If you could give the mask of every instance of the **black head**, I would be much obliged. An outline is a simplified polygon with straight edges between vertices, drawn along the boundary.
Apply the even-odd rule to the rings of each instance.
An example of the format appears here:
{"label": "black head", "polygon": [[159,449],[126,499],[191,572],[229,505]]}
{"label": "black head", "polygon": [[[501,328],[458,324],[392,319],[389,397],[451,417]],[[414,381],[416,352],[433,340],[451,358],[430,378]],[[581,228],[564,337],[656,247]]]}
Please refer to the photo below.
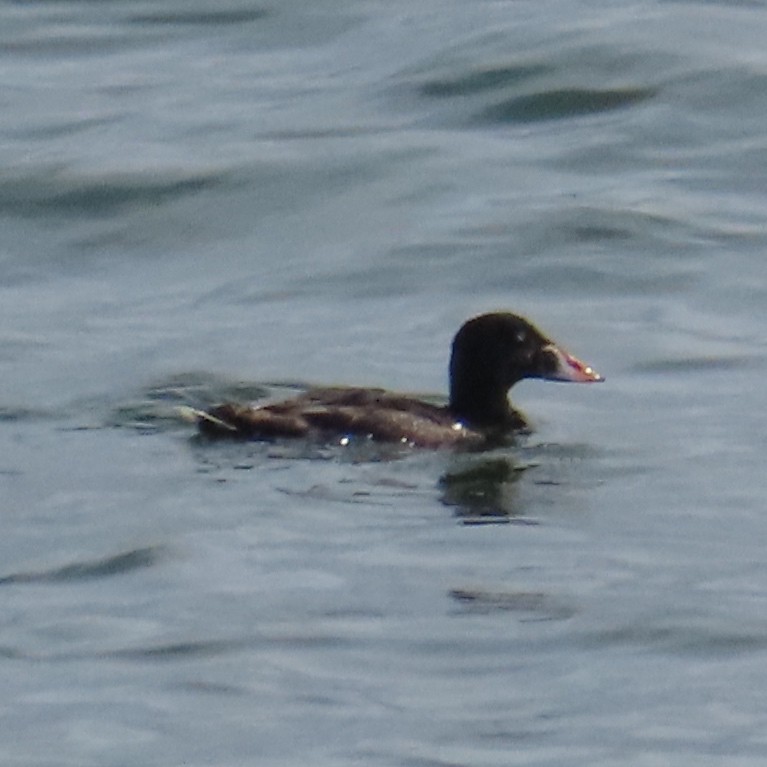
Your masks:
{"label": "black head", "polygon": [[458,416],[478,425],[502,425],[516,417],[508,402],[507,392],[517,382],[526,378],[536,378],[576,382],[594,382],[603,380],[594,370],[565,352],[524,318],[510,313],[492,313],[478,316],[468,321],[460,328],[453,341],[450,365],[450,408]]}

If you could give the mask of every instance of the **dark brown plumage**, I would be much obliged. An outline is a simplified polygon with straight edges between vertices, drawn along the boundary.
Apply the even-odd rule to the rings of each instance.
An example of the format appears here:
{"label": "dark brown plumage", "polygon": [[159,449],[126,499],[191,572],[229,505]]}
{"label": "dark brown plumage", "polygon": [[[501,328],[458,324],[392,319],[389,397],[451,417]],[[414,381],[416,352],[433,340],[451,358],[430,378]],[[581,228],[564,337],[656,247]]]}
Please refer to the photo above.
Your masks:
{"label": "dark brown plumage", "polygon": [[604,380],[595,371],[561,349],[524,318],[510,313],[490,313],[470,319],[460,329],[453,340],[450,364],[450,396],[448,406],[438,406],[409,396],[376,389],[341,387],[312,389],[292,399],[259,407],[247,404],[226,403],[196,414],[200,431],[208,436],[253,439],[269,439],[281,437],[338,436],[360,435],[383,441],[401,442],[424,447],[479,444],[526,427],[526,420],[509,402],[508,391],[519,380],[531,378],[576,382],[595,382]]}

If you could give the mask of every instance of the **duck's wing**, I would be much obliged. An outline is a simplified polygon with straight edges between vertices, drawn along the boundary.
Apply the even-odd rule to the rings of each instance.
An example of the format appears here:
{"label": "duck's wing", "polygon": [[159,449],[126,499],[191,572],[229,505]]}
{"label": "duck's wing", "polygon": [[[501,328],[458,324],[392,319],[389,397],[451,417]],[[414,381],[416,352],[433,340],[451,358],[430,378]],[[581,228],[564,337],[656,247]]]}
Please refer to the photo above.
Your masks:
{"label": "duck's wing", "polygon": [[478,442],[482,439],[478,433],[459,424],[445,408],[407,396],[379,389],[347,388],[331,388],[313,389],[293,399],[257,407],[229,403],[217,406],[206,412],[197,411],[197,420],[200,431],[208,436],[253,439],[268,439],[282,437],[302,437],[314,434],[359,435],[386,442],[398,442],[425,447],[435,447]]}
{"label": "duck's wing", "polygon": [[282,436],[299,437],[306,436],[310,430],[310,424],[298,414],[291,414],[275,412],[266,407],[260,407],[230,403],[226,403],[205,411],[195,411],[199,431],[207,436],[253,439],[278,437]]}
{"label": "duck's wing", "polygon": [[317,405],[303,412],[304,419],[317,431],[362,436],[385,442],[396,442],[421,447],[438,447],[455,445],[461,443],[474,443],[482,440],[479,434],[444,416],[440,409],[433,406],[419,412],[406,408],[394,408],[334,405]]}

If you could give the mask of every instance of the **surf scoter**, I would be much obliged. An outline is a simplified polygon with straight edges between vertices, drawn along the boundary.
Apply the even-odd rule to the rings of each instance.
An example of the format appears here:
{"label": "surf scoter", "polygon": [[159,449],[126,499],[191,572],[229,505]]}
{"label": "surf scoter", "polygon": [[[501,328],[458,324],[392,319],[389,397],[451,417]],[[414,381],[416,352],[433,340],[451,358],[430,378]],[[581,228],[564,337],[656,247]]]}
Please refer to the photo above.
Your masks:
{"label": "surf scoter", "polygon": [[407,443],[415,446],[434,447],[461,444],[482,444],[528,426],[524,416],[510,405],[507,392],[518,381],[527,378],[572,382],[599,382],[604,380],[597,372],[559,347],[524,318],[510,313],[490,313],[471,318],[460,328],[453,341],[449,369],[450,389],[449,404],[441,406],[381,389],[341,387],[311,389],[292,399],[259,407],[248,404],[225,403],[195,414],[200,431],[207,436],[258,439],[316,436],[320,437],[360,435],[382,441]]}

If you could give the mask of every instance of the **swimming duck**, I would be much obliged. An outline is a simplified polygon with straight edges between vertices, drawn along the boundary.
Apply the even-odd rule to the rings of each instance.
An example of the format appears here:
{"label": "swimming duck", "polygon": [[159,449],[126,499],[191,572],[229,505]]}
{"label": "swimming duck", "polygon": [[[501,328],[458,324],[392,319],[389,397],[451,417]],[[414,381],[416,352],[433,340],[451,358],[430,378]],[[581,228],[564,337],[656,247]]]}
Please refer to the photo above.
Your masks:
{"label": "swimming duck", "polygon": [[589,366],[569,354],[521,316],[500,312],[479,315],[465,322],[453,339],[449,368],[449,404],[440,406],[404,394],[389,392],[383,389],[346,387],[313,388],[293,399],[261,406],[225,402],[206,411],[194,411],[200,432],[210,437],[229,437],[258,440],[291,437],[347,438],[356,435],[389,442],[399,442],[422,447],[438,447],[464,444],[468,446],[492,442],[510,433],[529,428],[525,417],[509,403],[508,392],[518,381],[528,378],[585,383],[600,382],[605,380]]}

